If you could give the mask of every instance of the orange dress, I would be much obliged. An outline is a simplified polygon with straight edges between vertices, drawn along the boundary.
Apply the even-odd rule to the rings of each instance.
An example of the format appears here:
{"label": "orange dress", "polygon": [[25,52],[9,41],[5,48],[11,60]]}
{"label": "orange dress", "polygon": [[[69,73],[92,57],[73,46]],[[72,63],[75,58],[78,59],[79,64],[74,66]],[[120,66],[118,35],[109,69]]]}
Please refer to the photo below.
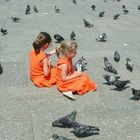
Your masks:
{"label": "orange dress", "polygon": [[56,77],[57,81],[56,84],[59,91],[63,92],[67,91],[71,91],[75,92],[80,95],[84,94],[89,91],[95,91],[96,89],[96,84],[90,79],[86,73],[85,72],[82,76],[76,77],[67,81],[63,81],[62,79],[61,72],[61,68],[59,66],[63,64],[66,64],[67,66],[67,71],[68,73],[66,74],[71,75],[69,74],[73,73],[73,67],[72,60],[68,60],[67,58],[62,57],[60,58],[59,59],[57,63]]}
{"label": "orange dress", "polygon": [[50,87],[56,83],[56,68],[52,66],[51,66],[49,75],[48,76],[44,76],[43,65],[41,62],[44,58],[48,58],[47,57],[43,52],[39,52],[37,55],[34,50],[35,49],[31,50],[30,55],[30,79],[34,84],[35,85],[38,87]]}

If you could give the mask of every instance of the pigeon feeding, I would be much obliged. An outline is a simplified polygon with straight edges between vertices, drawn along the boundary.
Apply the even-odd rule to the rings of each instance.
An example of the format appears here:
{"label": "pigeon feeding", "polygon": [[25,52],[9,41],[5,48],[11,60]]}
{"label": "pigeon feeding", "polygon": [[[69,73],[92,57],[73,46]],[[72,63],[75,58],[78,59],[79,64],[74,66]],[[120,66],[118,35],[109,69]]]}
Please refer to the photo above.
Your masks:
{"label": "pigeon feeding", "polygon": [[1,31],[2,35],[6,35],[8,33],[6,29],[1,28]]}
{"label": "pigeon feeding", "polygon": [[20,22],[20,18],[16,17],[11,17],[12,21],[15,22]]}
{"label": "pigeon feeding", "polygon": [[91,27],[95,26],[87,21],[88,20],[83,19],[83,20],[85,27],[93,28]]}
{"label": "pigeon feeding", "polygon": [[115,51],[114,54],[114,61],[119,62],[120,60],[120,55],[118,51]]}
{"label": "pigeon feeding", "polygon": [[77,1],[75,0],[73,0],[73,4],[77,4]]}
{"label": "pigeon feeding", "polygon": [[104,70],[112,73],[117,74],[117,72],[112,66],[107,57],[104,57],[104,63],[105,67]]}
{"label": "pigeon feeding", "polygon": [[92,6],[91,4],[91,9],[94,10],[95,10],[96,6],[93,4]]}
{"label": "pigeon feeding", "polygon": [[73,111],[72,113],[58,119],[52,122],[52,126],[55,127],[69,128],[71,128],[74,121],[75,121],[75,116],[76,118],[77,111]]}
{"label": "pigeon feeding", "polygon": [[86,67],[87,63],[85,62],[85,58],[83,56],[75,62],[74,66],[74,70],[77,71],[83,71],[87,70]]}
{"label": "pigeon feeding", "polygon": [[117,18],[121,15],[120,14],[116,14],[113,16],[113,20],[119,19]]}
{"label": "pigeon feeding", "polygon": [[117,80],[113,82],[112,81],[112,85],[116,86],[117,88],[117,90],[121,90],[125,89],[127,84],[130,83],[130,80],[126,80],[122,81]]}
{"label": "pigeon feeding", "polygon": [[78,122],[74,122],[72,125],[73,131],[71,131],[75,136],[80,138],[85,137],[86,137],[99,134],[99,128],[95,126],[86,125],[77,123]]}
{"label": "pigeon feeding", "polygon": [[104,78],[107,82],[107,84],[111,85],[112,83],[113,82],[119,79],[121,77],[117,76],[116,76],[104,74],[103,76]]}
{"label": "pigeon feeding", "polygon": [[132,100],[137,100],[135,101],[140,100],[140,90],[138,90],[133,88],[131,89],[132,91],[133,97],[129,98]]}
{"label": "pigeon feeding", "polygon": [[70,35],[70,40],[77,40],[75,39],[76,35],[74,31],[72,31],[72,33]]}
{"label": "pigeon feeding", "polygon": [[31,13],[30,10],[31,10],[30,5],[27,5],[25,12],[26,16],[27,15]]}
{"label": "pigeon feeding", "polygon": [[131,72],[132,72],[134,67],[134,63],[128,58],[126,58],[126,68]]}
{"label": "pigeon feeding", "polygon": [[52,134],[52,138],[51,136],[50,140],[71,140],[73,139],[69,139],[65,137],[57,135],[58,134]]}
{"label": "pigeon feeding", "polygon": [[57,43],[61,43],[64,39],[61,35],[57,34],[56,33],[53,37],[55,38],[56,42]]}
{"label": "pigeon feeding", "polygon": [[0,64],[0,74],[4,73],[3,72],[3,68],[1,64],[1,61]]}
{"label": "pigeon feeding", "polygon": [[99,12],[99,17],[103,17],[105,12],[106,11],[103,11]]}
{"label": "pigeon feeding", "polygon": [[60,13],[60,9],[56,7],[56,4],[54,7],[55,13]]}
{"label": "pigeon feeding", "polygon": [[105,33],[103,33],[99,35],[97,39],[96,37],[96,41],[100,41],[103,42],[107,41],[107,34]]}
{"label": "pigeon feeding", "polygon": [[34,6],[34,12],[37,13],[39,12],[36,6]]}
{"label": "pigeon feeding", "polygon": [[127,14],[129,11],[130,10],[124,9],[123,12],[123,14]]}

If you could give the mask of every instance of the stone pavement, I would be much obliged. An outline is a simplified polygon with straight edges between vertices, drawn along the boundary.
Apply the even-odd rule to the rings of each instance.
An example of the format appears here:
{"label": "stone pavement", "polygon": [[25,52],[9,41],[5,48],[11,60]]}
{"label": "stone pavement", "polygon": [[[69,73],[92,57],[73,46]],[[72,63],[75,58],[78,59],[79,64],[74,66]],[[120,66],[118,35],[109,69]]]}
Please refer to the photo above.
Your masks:
{"label": "stone pavement", "polygon": [[[139,0],[122,0],[120,2],[108,0],[108,3],[104,3],[103,0],[77,0],[77,5],[73,4],[71,0],[6,0],[0,0],[0,28],[5,28],[8,30],[8,34],[4,36],[0,34],[0,58],[4,71],[2,75],[0,75],[0,140],[48,140],[53,132],[76,140],[78,139],[71,133],[69,129],[56,128],[52,128],[51,124],[53,120],[70,113],[74,110],[78,111],[76,119],[80,123],[99,126],[100,130],[100,135],[92,136],[87,138],[83,138],[83,140],[140,140],[140,101],[132,101],[128,99],[131,97],[131,88],[134,87],[139,89],[140,79],[140,18],[139,20],[140,12],[137,8],[138,4],[140,4]],[[90,92],[82,96],[76,96],[76,101],[70,101],[57,91],[56,87],[48,88],[37,88],[29,81],[29,52],[32,47],[32,43],[40,31],[45,31],[49,33],[53,36],[56,32],[68,39],[72,30],[74,30],[76,34],[76,40],[79,46],[79,47],[76,59],[83,55],[88,62],[88,68],[87,72],[90,76],[97,84],[97,91],[94,93]],[[130,87],[121,92],[113,90],[114,87],[103,84],[104,80],[102,75],[106,73],[103,68],[104,67],[103,60],[104,56],[108,57],[113,66],[118,70],[118,74],[121,78],[123,80],[129,79],[131,82]],[[128,57],[133,60],[135,65],[134,70],[132,73],[126,70],[125,65],[125,59]],[[103,43],[97,42],[94,40],[99,34],[105,32],[108,34],[108,41]],[[113,54],[116,49],[121,53],[121,61],[118,63],[114,62],[113,58]],[[83,24],[83,17],[95,25],[95,28],[86,28]],[[27,3],[31,6],[32,13],[29,16],[24,14]],[[21,23],[13,23],[10,18],[12,16],[16,16],[21,18]],[[125,4],[130,11],[127,15],[122,14],[122,5]],[[105,9],[105,16],[102,18],[98,18],[98,12]],[[120,12],[121,16],[118,20],[112,20],[113,15]],[[56,14],[54,11],[54,5],[61,9],[60,14]],[[33,7],[35,4],[39,10],[39,13],[33,13]],[[90,7],[93,3],[97,6],[96,11],[92,11]],[[53,56],[52,59],[55,64],[56,61],[56,56]],[[57,44],[53,43],[52,50]]]}

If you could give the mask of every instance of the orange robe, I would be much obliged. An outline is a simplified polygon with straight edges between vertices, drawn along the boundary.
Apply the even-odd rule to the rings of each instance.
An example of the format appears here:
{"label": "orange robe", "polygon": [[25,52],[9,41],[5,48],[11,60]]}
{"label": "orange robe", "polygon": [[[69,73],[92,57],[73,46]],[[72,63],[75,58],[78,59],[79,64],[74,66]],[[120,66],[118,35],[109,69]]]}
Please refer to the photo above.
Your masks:
{"label": "orange robe", "polygon": [[63,92],[67,91],[71,91],[75,92],[80,95],[84,94],[89,91],[95,91],[96,89],[96,84],[90,79],[86,73],[85,72],[82,76],[76,77],[67,81],[63,81],[62,79],[61,72],[62,71],[60,67],[57,67],[63,64],[66,64],[67,66],[67,73],[68,71],[67,75],[71,75],[69,74],[73,73],[73,67],[72,60],[68,60],[67,58],[62,57],[60,58],[59,59],[57,63],[56,77],[57,81],[56,84],[59,91]]}
{"label": "orange robe", "polygon": [[35,49],[31,50],[30,55],[30,79],[34,84],[35,85],[38,87],[50,87],[56,83],[56,68],[51,65],[50,72],[48,76],[44,76],[43,65],[42,63],[41,63],[44,58],[48,58],[47,57],[43,52],[39,52],[37,55],[34,50]]}

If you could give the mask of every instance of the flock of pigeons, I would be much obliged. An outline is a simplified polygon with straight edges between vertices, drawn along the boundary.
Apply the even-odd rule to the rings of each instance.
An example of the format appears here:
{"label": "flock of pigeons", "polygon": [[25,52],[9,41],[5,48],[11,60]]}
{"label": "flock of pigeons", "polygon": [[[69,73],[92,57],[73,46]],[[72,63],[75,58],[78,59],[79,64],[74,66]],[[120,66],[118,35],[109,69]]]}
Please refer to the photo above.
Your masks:
{"label": "flock of pigeons", "polygon": [[[99,128],[97,126],[93,126],[89,125],[81,124],[75,121],[76,117],[77,111],[73,111],[73,112],[63,117],[61,117],[56,120],[52,122],[52,126],[55,127],[65,128],[72,129],[70,132],[74,134],[76,137],[81,138],[82,138],[94,135],[98,135],[99,133]],[[56,134],[52,134],[52,138],[51,136],[50,140],[72,140],[65,137],[61,136],[60,136]]]}

